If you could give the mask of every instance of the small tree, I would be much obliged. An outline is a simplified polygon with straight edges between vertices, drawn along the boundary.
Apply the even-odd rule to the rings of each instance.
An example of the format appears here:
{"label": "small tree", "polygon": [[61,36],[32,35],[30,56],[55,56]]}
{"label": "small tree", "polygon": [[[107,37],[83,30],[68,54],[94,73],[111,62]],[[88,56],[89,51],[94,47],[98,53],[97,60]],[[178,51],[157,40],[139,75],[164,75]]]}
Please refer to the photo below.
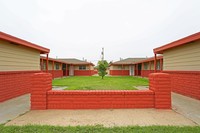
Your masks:
{"label": "small tree", "polygon": [[103,80],[104,76],[108,73],[106,71],[108,67],[108,62],[105,60],[101,60],[103,61],[99,61],[98,64],[97,68],[98,70],[98,75],[102,77]]}

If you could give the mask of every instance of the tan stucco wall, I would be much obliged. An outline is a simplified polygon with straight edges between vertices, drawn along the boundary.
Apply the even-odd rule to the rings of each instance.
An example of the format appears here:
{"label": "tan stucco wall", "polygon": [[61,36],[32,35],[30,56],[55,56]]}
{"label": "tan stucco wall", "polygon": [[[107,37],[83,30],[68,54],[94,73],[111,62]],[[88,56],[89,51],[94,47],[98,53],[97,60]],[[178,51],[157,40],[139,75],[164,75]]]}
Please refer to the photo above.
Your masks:
{"label": "tan stucco wall", "polygon": [[163,56],[163,70],[180,70],[195,71],[199,71],[200,69],[200,40],[198,41],[181,46],[171,49],[164,51]]}
{"label": "tan stucco wall", "polygon": [[40,52],[36,50],[19,45],[15,44],[10,44],[10,43],[6,41],[0,40],[0,71],[18,71],[35,70],[40,70]]}
{"label": "tan stucco wall", "polygon": [[122,65],[116,65],[114,66],[110,66],[110,70],[124,70],[129,70],[129,66],[128,65],[124,66],[123,65],[123,69],[121,69],[122,67]]}

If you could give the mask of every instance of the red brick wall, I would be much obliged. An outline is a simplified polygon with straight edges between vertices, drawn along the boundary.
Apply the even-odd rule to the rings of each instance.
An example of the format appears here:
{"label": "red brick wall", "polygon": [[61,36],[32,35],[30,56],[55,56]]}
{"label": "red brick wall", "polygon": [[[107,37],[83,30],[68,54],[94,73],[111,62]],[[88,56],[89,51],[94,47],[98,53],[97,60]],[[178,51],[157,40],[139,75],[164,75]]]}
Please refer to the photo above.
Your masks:
{"label": "red brick wall", "polygon": [[164,71],[165,73],[169,73],[171,75],[172,83],[172,91],[183,95],[188,96],[193,98],[198,99],[200,100],[200,71]]}
{"label": "red brick wall", "polygon": [[33,75],[33,73],[39,72],[41,71],[14,71],[16,72],[10,71],[6,71],[8,72],[0,72],[0,102],[2,102],[9,99],[25,94],[30,93],[31,83],[31,75]]}
{"label": "red brick wall", "polygon": [[32,78],[32,82],[31,86],[32,84],[31,91],[31,108],[32,110],[36,110],[47,109],[46,107],[47,103],[47,91],[51,90],[52,88],[52,75],[49,73],[35,73],[37,74],[33,74],[31,78]]}
{"label": "red brick wall", "polygon": [[118,91],[111,91],[107,90],[107,91],[98,90],[96,91],[49,91],[48,94],[48,101],[47,108],[50,109],[98,109],[125,108],[153,108],[154,106],[154,92],[150,90],[144,91],[122,91],[124,90]]}
{"label": "red brick wall", "polygon": [[154,105],[155,103],[155,108],[160,109],[171,109],[171,79],[169,74],[163,73],[153,73],[149,75],[149,86],[150,90],[154,91],[155,94],[154,99],[155,97]]}
{"label": "red brick wall", "polygon": [[171,109],[171,98],[170,79],[169,74],[159,73],[155,73],[150,75],[150,90],[110,90],[82,91],[75,91],[69,90],[71,91],[63,90],[51,90],[51,82],[52,82],[50,74],[40,73],[42,74],[34,74],[33,79],[32,85],[33,85],[31,93],[31,109],[101,109],[124,108],[146,108]]}
{"label": "red brick wall", "polygon": [[129,76],[129,70],[110,70],[110,75],[115,76]]}
{"label": "red brick wall", "polygon": [[74,70],[74,76],[90,76],[94,75],[94,70]]}
{"label": "red brick wall", "polygon": [[50,70],[47,72],[51,73],[53,78],[56,78],[63,77],[63,70]]}
{"label": "red brick wall", "polygon": [[[141,76],[144,77],[149,77],[149,74],[154,73],[154,70],[141,70]],[[159,70],[157,70],[157,72],[162,72]]]}

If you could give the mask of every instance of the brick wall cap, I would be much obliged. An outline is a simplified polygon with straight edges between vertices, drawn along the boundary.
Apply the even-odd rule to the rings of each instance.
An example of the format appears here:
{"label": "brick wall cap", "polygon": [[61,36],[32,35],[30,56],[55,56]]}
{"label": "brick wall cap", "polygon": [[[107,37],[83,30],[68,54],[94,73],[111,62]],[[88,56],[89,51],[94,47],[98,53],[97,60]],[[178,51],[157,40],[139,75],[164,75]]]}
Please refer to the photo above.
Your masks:
{"label": "brick wall cap", "polygon": [[34,73],[33,76],[52,76],[52,74],[44,72],[39,72],[41,73]]}
{"label": "brick wall cap", "polygon": [[169,77],[171,75],[167,73],[152,73],[148,75],[151,77]]}

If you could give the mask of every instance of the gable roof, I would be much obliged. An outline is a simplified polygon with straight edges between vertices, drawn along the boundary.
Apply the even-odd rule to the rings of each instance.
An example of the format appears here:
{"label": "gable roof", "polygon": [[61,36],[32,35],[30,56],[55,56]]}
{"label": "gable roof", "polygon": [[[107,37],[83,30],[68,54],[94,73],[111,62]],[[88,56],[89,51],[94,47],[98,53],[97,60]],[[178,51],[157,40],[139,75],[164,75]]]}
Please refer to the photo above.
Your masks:
{"label": "gable roof", "polygon": [[[59,63],[63,63],[67,64],[67,63],[53,58],[48,57],[48,60],[51,61],[58,62]],[[43,56],[40,56],[40,59],[46,60],[47,58]]]}
{"label": "gable roof", "polygon": [[183,45],[188,43],[191,42],[195,41],[200,39],[200,32],[198,32],[196,33],[191,35],[178,40],[162,46],[154,49],[154,53],[159,54],[163,54],[163,51],[173,48],[175,48],[175,47]]}
{"label": "gable roof", "polygon": [[0,31],[0,40],[2,40],[9,41],[9,42],[21,45],[27,47],[40,51],[41,54],[49,53],[51,51],[49,49],[38,45],[32,43],[16,37],[10,35]]}
{"label": "gable roof", "polygon": [[142,60],[147,59],[145,58],[127,58],[125,59],[111,63],[110,65],[127,65],[134,64],[134,63],[139,61]]}
{"label": "gable roof", "polygon": [[94,64],[86,61],[78,60],[80,59],[70,58],[61,58],[59,59],[55,59],[63,62],[64,62],[68,64],[79,65],[93,65],[94,67]]}
{"label": "gable roof", "polygon": [[[143,60],[140,60],[140,61],[133,63],[136,64],[143,63],[147,62],[154,61],[154,57],[149,57],[151,58],[147,58]],[[163,59],[163,56],[157,56],[156,58],[158,59],[156,60]]]}

